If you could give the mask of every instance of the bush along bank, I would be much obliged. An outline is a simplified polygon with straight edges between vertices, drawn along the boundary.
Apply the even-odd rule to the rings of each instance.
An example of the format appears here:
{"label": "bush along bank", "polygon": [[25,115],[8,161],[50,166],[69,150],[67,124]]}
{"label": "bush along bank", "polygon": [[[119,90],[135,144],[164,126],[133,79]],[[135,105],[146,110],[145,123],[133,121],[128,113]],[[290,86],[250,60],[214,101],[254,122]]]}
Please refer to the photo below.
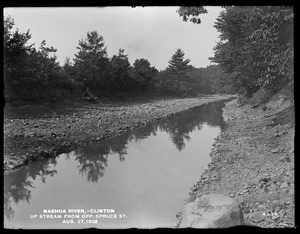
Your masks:
{"label": "bush along bank", "polygon": [[[222,194],[235,199],[239,204],[242,210],[245,224],[267,228],[288,227],[294,227],[294,143],[294,108],[293,101],[285,96],[284,91],[281,91],[276,94],[266,103],[262,105],[240,104],[237,99],[227,103],[223,110],[223,115],[227,126],[218,137],[217,137],[210,155],[212,160],[208,167],[202,175],[200,179],[192,188],[187,203],[194,201],[198,198],[206,194]],[[182,218],[182,212],[178,212],[177,217],[179,221],[176,227],[180,227],[180,223]]]}

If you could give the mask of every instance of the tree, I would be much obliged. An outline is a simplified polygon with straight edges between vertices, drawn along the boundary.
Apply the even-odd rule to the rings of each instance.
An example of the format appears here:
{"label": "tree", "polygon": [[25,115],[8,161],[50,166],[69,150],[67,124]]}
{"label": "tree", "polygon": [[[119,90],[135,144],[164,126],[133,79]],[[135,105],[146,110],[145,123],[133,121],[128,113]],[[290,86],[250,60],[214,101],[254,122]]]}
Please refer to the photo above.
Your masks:
{"label": "tree", "polygon": [[69,57],[65,58],[65,61],[63,66],[62,67],[62,68],[64,72],[68,78],[69,80],[73,80],[74,74],[73,64],[72,63]]}
{"label": "tree", "polygon": [[137,89],[141,91],[146,91],[150,89],[153,85],[154,78],[158,72],[156,68],[151,66],[150,62],[146,59],[142,58],[140,59],[136,59],[133,65],[133,67],[131,71],[131,76],[132,78],[135,82]]}
{"label": "tree", "polygon": [[74,67],[76,74],[76,79],[84,85],[84,87],[88,88],[94,91],[98,91],[99,89],[104,90],[108,88],[109,80],[109,74],[108,76],[109,68],[109,61],[107,57],[107,53],[106,48],[104,45],[103,36],[99,35],[97,31],[91,31],[93,32],[88,32],[86,38],[79,41],[79,46],[76,48],[80,50],[75,55],[74,63]]}
{"label": "tree", "polygon": [[111,66],[111,69],[112,89],[118,91],[124,90],[122,91],[128,90],[130,86],[132,86],[131,78],[129,74],[130,68],[131,68],[129,60],[127,55],[124,54],[124,49],[119,49],[119,51],[118,55],[113,55],[113,56],[110,62]]}
{"label": "tree", "polygon": [[258,7],[252,6],[250,7],[226,7],[224,11],[220,13],[215,24],[216,29],[220,32],[220,41],[215,48],[215,55],[211,60],[221,65],[225,72],[232,74],[236,88],[242,91],[245,90],[249,96],[262,86],[268,85],[272,85],[274,90],[280,88],[285,83],[293,80],[293,25],[293,11],[291,7],[267,6],[260,6]]}
{"label": "tree", "polygon": [[188,59],[184,59],[184,53],[181,49],[177,49],[175,53],[172,55],[171,60],[168,61],[169,65],[167,69],[173,81],[173,86],[176,91],[180,91],[180,89],[185,89],[186,91],[189,82],[187,74],[188,71],[192,70],[192,67],[187,64],[191,61]]}
{"label": "tree", "polygon": [[265,7],[254,7],[251,9],[251,13],[249,17],[249,21],[253,26],[250,34],[247,39],[252,48],[259,48],[260,52],[263,57],[262,61],[257,61],[255,66],[259,67],[260,76],[257,80],[258,85],[261,86],[270,84],[280,86],[287,82],[293,81],[294,46],[293,35],[293,10],[291,7],[281,6],[269,6]]}
{"label": "tree", "polygon": [[[211,60],[216,63],[220,64],[223,71],[228,74],[235,86],[235,88],[241,92],[245,92],[250,96],[259,88],[265,86],[273,87],[273,90],[278,89],[288,82],[292,83],[294,79],[294,61],[293,22],[294,18],[293,13],[293,8],[285,6],[248,6],[244,7],[236,6],[226,6],[219,16],[214,26],[220,33],[220,40],[215,47],[215,55]],[[207,12],[205,8],[201,7],[180,7],[177,11],[184,21],[187,21],[190,17],[190,21],[197,24],[201,23],[199,15]]]}
{"label": "tree", "polygon": [[33,50],[32,50],[28,60],[27,59],[26,64],[28,68],[28,70],[26,74],[27,80],[34,78],[37,85],[41,87],[45,87],[49,85],[53,87],[59,84],[60,80],[58,80],[56,75],[60,68],[59,63],[55,61],[57,60],[56,54],[52,55],[49,53],[55,53],[57,50],[52,47],[46,47],[46,42],[47,41],[43,40],[38,50],[37,51],[34,47]]}
{"label": "tree", "polygon": [[188,21],[188,19],[192,22],[196,24],[200,24],[201,23],[201,19],[198,17],[197,16],[201,15],[199,14],[204,14],[208,12],[207,9],[202,6],[199,6],[195,7],[180,7],[177,11],[177,12],[179,15],[179,16],[183,17],[183,21]]}
{"label": "tree", "polygon": [[11,99],[35,100],[41,98],[47,98],[45,91],[58,85],[60,85],[64,78],[59,65],[56,61],[56,56],[51,54],[57,51],[52,47],[46,47],[46,41],[43,40],[38,50],[33,45],[35,44],[28,45],[28,41],[32,37],[28,29],[26,33],[21,33],[18,29],[13,32],[14,20],[9,16],[5,19],[4,26],[4,72],[5,94],[6,98]]}
{"label": "tree", "polygon": [[17,91],[24,83],[24,77],[23,75],[26,71],[26,67],[24,61],[26,61],[29,55],[32,50],[32,45],[28,46],[27,43],[31,36],[29,30],[25,33],[18,32],[20,30],[13,31],[14,24],[14,20],[9,15],[4,21],[4,73],[5,95],[9,98],[13,95],[17,95],[18,91]]}

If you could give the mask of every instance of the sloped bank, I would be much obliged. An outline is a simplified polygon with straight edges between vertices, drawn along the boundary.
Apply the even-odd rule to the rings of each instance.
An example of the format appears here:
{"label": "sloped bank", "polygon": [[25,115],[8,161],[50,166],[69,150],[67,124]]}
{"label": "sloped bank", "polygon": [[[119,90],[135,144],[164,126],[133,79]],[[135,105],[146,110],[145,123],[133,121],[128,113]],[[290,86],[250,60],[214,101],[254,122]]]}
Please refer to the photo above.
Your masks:
{"label": "sloped bank", "polygon": [[[66,112],[67,107],[63,107],[63,110],[52,111],[42,112],[46,108],[33,108],[31,117],[22,115],[23,111],[16,111],[14,115],[4,115],[4,169],[5,173],[26,164],[31,161],[47,157],[52,157],[62,153],[70,152],[80,146],[88,144],[92,141],[100,141],[123,133],[127,131],[167,117],[171,115],[205,103],[228,99],[236,96],[230,95],[211,95],[194,98],[168,99],[152,100],[140,103],[132,102],[112,103],[108,104],[102,103],[91,105],[80,106],[71,110]],[[26,108],[27,113],[29,108]]]}
{"label": "sloped bank", "polygon": [[[293,102],[281,93],[277,93],[267,104],[255,106],[249,104],[241,106],[236,99],[228,102],[224,108],[223,116],[227,126],[223,132],[217,137],[210,155],[212,160],[207,170],[202,174],[200,180],[191,188],[190,196],[186,203],[188,203],[206,194],[220,194],[228,196],[235,199],[239,204],[242,209],[245,225],[252,225],[262,227],[294,227],[294,136],[295,132],[294,125],[294,109]],[[180,211],[177,215],[179,221],[176,227],[179,227],[182,219],[182,214]]]}

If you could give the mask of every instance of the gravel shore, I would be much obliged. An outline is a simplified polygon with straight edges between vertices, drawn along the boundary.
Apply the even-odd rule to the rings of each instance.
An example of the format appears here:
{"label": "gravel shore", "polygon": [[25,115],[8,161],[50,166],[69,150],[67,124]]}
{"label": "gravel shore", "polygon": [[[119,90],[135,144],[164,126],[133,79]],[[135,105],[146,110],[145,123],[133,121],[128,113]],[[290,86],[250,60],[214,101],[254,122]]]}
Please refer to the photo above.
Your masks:
{"label": "gravel shore", "polygon": [[227,95],[211,95],[192,98],[164,99],[158,99],[147,101],[130,101],[90,104],[85,103],[71,106],[65,105],[48,107],[44,105],[36,106],[5,106],[4,111],[4,172],[6,173],[39,158],[52,157],[59,154],[69,152],[83,145],[86,145],[93,141],[102,141],[107,138],[119,135],[125,132],[156,121],[174,114],[205,103],[232,98],[237,96]]}
{"label": "gravel shore", "polygon": [[[294,182],[294,136],[295,132],[293,119],[294,117],[293,107],[290,101],[280,101],[269,102],[267,105],[255,108],[250,105],[239,105],[236,99],[227,103],[223,110],[224,119],[227,125],[220,135],[217,137],[210,155],[212,160],[207,170],[202,174],[200,179],[191,189],[190,195],[186,202],[192,201],[203,194],[218,193],[229,196],[237,200],[243,211],[245,224],[267,228],[294,227],[295,223],[294,216],[295,209],[294,208],[295,189]],[[177,215],[180,224],[181,217],[181,211]]]}

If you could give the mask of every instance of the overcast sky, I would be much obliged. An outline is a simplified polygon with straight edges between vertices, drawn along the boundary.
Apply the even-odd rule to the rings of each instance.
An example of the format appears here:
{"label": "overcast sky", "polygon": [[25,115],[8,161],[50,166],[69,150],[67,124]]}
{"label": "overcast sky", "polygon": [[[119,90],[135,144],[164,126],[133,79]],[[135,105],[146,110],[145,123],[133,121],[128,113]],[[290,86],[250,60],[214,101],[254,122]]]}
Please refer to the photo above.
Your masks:
{"label": "overcast sky", "polygon": [[219,39],[217,30],[213,27],[216,18],[221,11],[221,7],[207,7],[208,14],[201,15],[202,24],[196,25],[190,22],[183,22],[176,11],[178,7],[139,7],[133,8],[129,7],[83,8],[4,8],[4,16],[10,15],[14,18],[15,26],[22,32],[26,32],[29,28],[32,36],[30,43],[35,43],[38,48],[42,40],[46,40],[47,46],[52,46],[57,50],[56,55],[62,66],[66,57],[74,58],[74,54],[79,50],[76,48],[80,39],[86,37],[87,32],[95,30],[103,36],[109,57],[118,53],[119,48],[124,49],[129,58],[131,65],[137,58],[144,58],[148,59],[150,63],[158,69],[165,69],[168,65],[168,61],[178,48],[182,49],[185,53],[185,57],[191,60],[190,64],[198,68],[205,67],[210,64],[208,57],[213,57],[213,48]]}

